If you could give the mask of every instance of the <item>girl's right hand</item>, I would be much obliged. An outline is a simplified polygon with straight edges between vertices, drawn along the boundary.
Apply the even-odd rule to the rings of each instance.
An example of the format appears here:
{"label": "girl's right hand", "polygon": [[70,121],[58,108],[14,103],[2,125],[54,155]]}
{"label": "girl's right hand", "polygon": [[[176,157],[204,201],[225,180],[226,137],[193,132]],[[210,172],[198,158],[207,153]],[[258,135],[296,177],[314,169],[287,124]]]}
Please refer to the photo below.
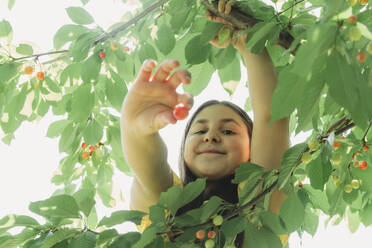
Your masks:
{"label": "girl's right hand", "polygon": [[175,124],[177,120],[173,116],[173,109],[177,104],[182,103],[190,109],[193,104],[193,97],[189,94],[180,94],[175,91],[181,83],[190,84],[191,74],[186,70],[182,69],[178,69],[171,74],[172,70],[179,66],[179,62],[175,60],[165,60],[158,68],[153,77],[151,77],[153,69],[156,67],[156,62],[152,60],[146,60],[143,64],[137,77],[127,94],[123,103],[121,116],[123,125],[134,131],[134,135],[141,136],[153,134],[170,123]]}

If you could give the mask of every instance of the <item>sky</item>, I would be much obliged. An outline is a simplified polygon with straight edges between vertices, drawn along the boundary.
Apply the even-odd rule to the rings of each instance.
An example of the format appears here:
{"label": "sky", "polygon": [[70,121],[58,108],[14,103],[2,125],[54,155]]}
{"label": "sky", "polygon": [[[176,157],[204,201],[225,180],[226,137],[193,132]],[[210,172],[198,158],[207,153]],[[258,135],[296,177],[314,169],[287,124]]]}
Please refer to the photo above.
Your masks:
{"label": "sky", "polygon": [[[30,123],[23,123],[15,134],[15,139],[9,147],[0,141],[0,218],[8,214],[24,214],[39,218],[28,210],[28,204],[33,201],[43,200],[49,197],[58,187],[49,182],[58,167],[59,161],[66,155],[58,153],[58,139],[52,139],[45,137],[49,125],[56,120],[50,112],[43,119]],[[58,0],[17,0],[13,9],[9,12],[6,0],[0,0],[0,20],[5,19],[11,23],[14,33],[13,43],[17,44],[27,41],[38,45],[40,50],[36,52],[45,52],[53,49],[53,37],[58,28],[67,23],[71,23],[65,9],[71,6],[81,6],[81,2],[77,0],[62,1]],[[322,222],[326,219],[323,215],[315,237],[305,234],[301,242],[297,234],[292,234],[289,243],[291,248],[335,247],[342,248],[349,248],[353,246],[360,248],[366,248],[372,246],[366,241],[371,239],[372,227],[363,228],[362,224],[356,234],[350,234],[344,222],[336,226],[328,225],[327,229]],[[91,0],[85,7],[94,17],[96,22],[103,28],[107,28],[115,22],[119,21],[123,14],[129,8],[120,0]],[[230,100],[243,108],[248,91],[244,86],[247,79],[246,72],[242,69],[242,78],[233,96],[229,96],[222,88],[215,74],[212,78],[211,82],[205,91],[195,98],[195,106],[199,105],[204,101],[209,99]],[[181,138],[187,120],[169,126],[160,131],[160,133],[168,147],[168,162],[177,173],[177,162]],[[130,184],[132,179],[120,172],[116,172],[114,178],[114,194],[116,199],[120,199],[120,192],[124,196],[122,200],[118,200],[114,208],[108,209],[101,207],[98,211],[98,217],[109,216],[112,211],[128,209]],[[306,133],[291,138],[293,145],[305,139]],[[133,225],[118,226],[119,231],[125,232],[133,229]],[[0,138],[4,137],[0,128]]]}

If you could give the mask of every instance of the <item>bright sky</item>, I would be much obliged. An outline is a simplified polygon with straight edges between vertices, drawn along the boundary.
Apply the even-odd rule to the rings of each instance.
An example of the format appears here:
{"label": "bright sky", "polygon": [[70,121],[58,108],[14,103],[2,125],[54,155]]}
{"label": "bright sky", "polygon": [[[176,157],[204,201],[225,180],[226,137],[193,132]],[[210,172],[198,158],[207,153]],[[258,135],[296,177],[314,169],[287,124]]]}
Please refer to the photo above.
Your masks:
{"label": "bright sky", "polygon": [[[1,201],[0,210],[0,218],[10,213],[30,215],[39,218],[28,211],[28,204],[32,201],[42,200],[48,198],[58,188],[49,182],[64,155],[58,153],[58,140],[45,137],[49,124],[56,120],[50,113],[39,122],[25,123],[15,133],[16,138],[9,147],[0,141],[0,197]],[[50,50],[53,46],[53,37],[58,28],[67,23],[71,23],[64,9],[71,6],[81,6],[81,2],[77,0],[63,1],[37,0],[17,0],[12,12],[7,10],[7,0],[1,0],[0,5],[0,19],[7,19],[11,24],[14,31],[14,37],[13,41],[15,44],[27,41],[38,44],[43,52]],[[310,235],[303,235],[302,243],[296,234],[291,235],[290,242],[290,248],[297,248],[330,247],[347,248],[353,247],[364,248],[369,247],[372,233],[372,227],[365,228],[361,225],[356,234],[350,234],[344,223],[335,227],[330,224],[326,230],[321,221],[317,234],[313,239]],[[119,0],[92,0],[85,7],[93,16],[98,24],[104,28],[108,28],[113,23],[119,21],[123,14],[129,8]],[[200,105],[204,100],[211,99],[230,100],[242,107],[244,106],[245,96],[248,92],[244,85],[247,78],[243,70],[243,76],[235,94],[231,97],[221,88],[217,78],[213,77],[210,85],[201,95],[195,98],[195,106]],[[178,174],[177,163],[180,143],[186,121],[165,128],[160,132],[168,147],[169,153],[169,163]],[[132,179],[117,171],[114,180],[116,185],[114,193],[117,200],[121,190],[124,197],[124,201],[119,200],[113,209],[98,208],[98,217],[108,215],[113,211],[128,209],[129,195],[129,189]],[[133,225],[126,225],[117,229],[123,232],[133,229]],[[298,143],[305,136],[301,136],[291,140],[293,144]],[[4,135],[0,129],[0,138]]]}

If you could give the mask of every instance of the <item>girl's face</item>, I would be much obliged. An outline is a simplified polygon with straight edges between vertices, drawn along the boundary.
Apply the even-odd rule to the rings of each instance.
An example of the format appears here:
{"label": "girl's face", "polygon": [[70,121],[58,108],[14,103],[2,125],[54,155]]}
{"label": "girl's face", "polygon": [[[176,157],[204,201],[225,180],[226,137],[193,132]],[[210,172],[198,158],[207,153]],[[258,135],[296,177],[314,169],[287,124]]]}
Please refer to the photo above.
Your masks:
{"label": "girl's face", "polygon": [[186,137],[185,144],[184,158],[190,170],[198,177],[206,177],[211,180],[215,180],[234,173],[234,170],[239,167],[241,162],[245,162],[249,160],[250,152],[248,129],[241,117],[233,110],[227,106],[218,104],[209,106],[203,109],[195,118]]}

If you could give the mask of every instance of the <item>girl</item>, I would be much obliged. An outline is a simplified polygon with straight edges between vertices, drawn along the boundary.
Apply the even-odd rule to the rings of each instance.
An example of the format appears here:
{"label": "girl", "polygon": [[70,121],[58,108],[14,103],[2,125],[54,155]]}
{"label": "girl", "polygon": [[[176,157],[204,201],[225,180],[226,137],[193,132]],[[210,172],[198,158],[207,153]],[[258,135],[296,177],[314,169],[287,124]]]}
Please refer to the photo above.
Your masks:
{"label": "girl", "polygon": [[[188,122],[182,144],[180,156],[180,165],[181,184],[185,185],[199,177],[207,177],[206,190],[194,201],[179,210],[179,214],[201,205],[203,201],[213,195],[217,195],[224,199],[233,203],[237,202],[237,187],[230,182],[234,175],[234,170],[239,167],[240,163],[249,161],[259,165],[268,170],[280,168],[282,155],[289,147],[289,117],[269,124],[270,116],[271,99],[277,80],[277,74],[270,58],[266,50],[259,54],[253,54],[248,51],[245,45],[245,38],[243,34],[231,43],[243,56],[247,69],[249,84],[249,90],[254,116],[253,123],[243,110],[231,103],[214,101],[209,101],[198,108]],[[193,97],[188,94],[180,94],[175,91],[181,83],[189,84],[191,79],[190,73],[182,68],[172,72],[180,64],[175,60],[167,60],[163,62],[152,77],[152,72],[156,65],[156,61],[148,60],[143,63],[138,76],[126,96],[122,107],[121,126],[122,142],[125,156],[135,176],[131,190],[131,208],[142,211],[149,212],[149,206],[156,204],[161,192],[165,191],[172,186],[180,181],[167,162],[167,149],[158,132],[162,128],[169,124],[174,124],[178,121],[173,117],[173,108],[181,102],[189,108],[193,107]],[[275,189],[270,199],[269,210],[278,214],[285,197],[284,193]],[[237,246],[242,248],[242,237],[240,234],[235,242]],[[209,15],[209,19],[220,21]],[[213,40],[213,44],[217,45],[217,40]],[[227,41],[225,46],[231,41]]]}

